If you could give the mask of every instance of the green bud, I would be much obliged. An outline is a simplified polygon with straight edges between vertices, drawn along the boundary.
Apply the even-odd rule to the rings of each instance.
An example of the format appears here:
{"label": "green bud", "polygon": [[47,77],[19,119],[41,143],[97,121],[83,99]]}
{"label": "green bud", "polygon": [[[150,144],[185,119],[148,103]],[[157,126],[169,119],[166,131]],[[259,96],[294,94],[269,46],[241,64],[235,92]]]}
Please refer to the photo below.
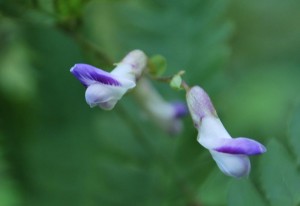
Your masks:
{"label": "green bud", "polygon": [[182,79],[180,74],[175,74],[177,75],[174,75],[170,83],[171,88],[179,90],[182,89],[181,82],[182,84]]}

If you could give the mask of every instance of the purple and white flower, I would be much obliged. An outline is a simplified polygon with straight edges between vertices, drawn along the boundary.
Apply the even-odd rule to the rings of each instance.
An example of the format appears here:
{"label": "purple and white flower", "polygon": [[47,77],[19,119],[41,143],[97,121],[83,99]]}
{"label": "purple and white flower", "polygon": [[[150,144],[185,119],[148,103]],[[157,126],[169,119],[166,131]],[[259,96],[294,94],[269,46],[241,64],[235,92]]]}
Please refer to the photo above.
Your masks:
{"label": "purple and white flower", "polygon": [[147,59],[146,55],[140,50],[134,50],[125,56],[125,58],[118,64],[116,68],[110,72],[110,73],[87,64],[75,64],[70,70],[73,75],[87,88],[85,94],[85,98],[87,103],[92,107],[98,106],[105,110],[109,110],[113,109],[116,104],[128,90],[134,88],[137,80],[141,75],[145,67],[146,67]]}
{"label": "purple and white flower", "polygon": [[160,94],[155,89],[147,79],[141,78],[138,83],[138,85],[134,91],[135,96],[140,105],[143,109],[148,117],[159,127],[164,131],[171,135],[175,135],[181,132],[183,126],[182,123],[181,118],[187,114],[188,112],[186,105],[182,102],[175,102],[171,103],[164,100]]}
{"label": "purple and white flower", "polygon": [[198,134],[197,141],[203,146],[209,150],[213,158],[222,172],[229,176],[238,177],[248,176],[251,166],[248,156],[260,154],[266,152],[266,148],[258,142],[251,139],[242,137],[236,138],[232,138],[226,130],[218,117],[213,105],[207,93],[199,86],[193,86],[187,93],[187,104],[196,128],[198,129]]}

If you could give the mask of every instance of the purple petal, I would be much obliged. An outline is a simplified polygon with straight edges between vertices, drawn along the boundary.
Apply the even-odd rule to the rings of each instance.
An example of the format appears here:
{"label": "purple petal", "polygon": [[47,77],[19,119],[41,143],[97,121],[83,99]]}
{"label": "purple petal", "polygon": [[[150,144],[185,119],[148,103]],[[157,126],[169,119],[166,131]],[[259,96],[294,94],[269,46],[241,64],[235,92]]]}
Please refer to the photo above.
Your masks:
{"label": "purple petal", "polygon": [[214,150],[222,153],[235,154],[254,155],[260,154],[266,152],[266,148],[263,145],[256,141],[246,138],[236,138],[232,139],[223,139],[222,142],[221,146],[218,147],[213,149]]}
{"label": "purple petal", "polygon": [[117,86],[121,86],[121,83],[116,79],[109,73],[97,68],[87,64],[76,64],[71,68],[70,72],[86,87],[87,87],[92,84],[99,83],[105,84],[106,85]]}
{"label": "purple petal", "polygon": [[173,106],[175,113],[174,111],[175,115],[174,113],[175,118],[180,118],[187,115],[188,114],[188,110],[186,106],[183,102],[176,102],[172,103],[172,105]]}

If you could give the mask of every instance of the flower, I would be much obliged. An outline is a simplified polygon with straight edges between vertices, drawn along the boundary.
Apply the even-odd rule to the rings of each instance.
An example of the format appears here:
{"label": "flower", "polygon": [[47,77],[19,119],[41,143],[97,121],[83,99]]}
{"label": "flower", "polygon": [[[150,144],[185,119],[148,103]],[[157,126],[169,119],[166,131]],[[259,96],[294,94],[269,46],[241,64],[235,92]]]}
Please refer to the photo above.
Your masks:
{"label": "flower", "polygon": [[161,95],[160,95],[146,78],[141,78],[138,83],[138,85],[134,91],[135,96],[140,105],[149,117],[156,125],[169,134],[172,135],[178,134],[182,129],[182,123],[181,118],[186,115],[188,111],[186,105],[182,102],[175,102],[171,103],[164,100]]}
{"label": "flower", "polygon": [[110,73],[97,68],[87,64],[75,64],[70,70],[73,75],[87,88],[85,94],[85,98],[87,103],[92,107],[98,106],[105,110],[109,110],[113,109],[116,104],[128,90],[134,88],[137,80],[141,75],[146,65],[147,59],[146,55],[142,51],[138,50],[134,50],[125,56],[125,58],[119,63],[115,69],[110,72]]}
{"label": "flower", "polygon": [[239,178],[241,177],[248,176],[251,168],[250,161],[248,156],[253,155],[257,155],[266,152],[266,148],[258,142],[251,139],[242,137],[236,138],[232,138],[226,130],[218,117],[213,105],[207,93],[199,86],[193,86],[187,93],[187,104],[196,128],[198,129],[198,134],[197,141],[203,146],[210,151],[213,158],[216,162],[221,171],[227,175]]}

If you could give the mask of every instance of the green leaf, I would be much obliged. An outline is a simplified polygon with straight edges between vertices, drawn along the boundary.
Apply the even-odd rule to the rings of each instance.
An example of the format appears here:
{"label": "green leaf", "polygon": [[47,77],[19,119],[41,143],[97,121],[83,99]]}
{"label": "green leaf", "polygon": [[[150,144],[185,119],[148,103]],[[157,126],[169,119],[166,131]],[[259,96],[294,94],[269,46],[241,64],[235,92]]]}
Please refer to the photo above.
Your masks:
{"label": "green leaf", "polygon": [[34,73],[29,61],[29,56],[26,48],[19,42],[19,44],[12,45],[6,52],[3,56],[0,57],[0,92],[2,92],[6,98],[12,101],[23,101],[25,102],[31,100],[34,96],[36,92],[36,82],[34,77]]}
{"label": "green leaf", "polygon": [[167,67],[167,62],[165,58],[161,55],[155,55],[151,57],[148,62],[149,73],[154,76],[161,76],[165,71]]}
{"label": "green leaf", "polygon": [[58,13],[64,16],[72,15],[76,14],[80,11],[83,4],[82,0],[71,0],[67,1],[59,0],[55,0],[55,5]]}
{"label": "green leaf", "polygon": [[[133,48],[140,48],[148,53],[161,54],[168,60],[168,70],[172,73],[183,69],[187,70],[189,76],[187,78],[194,82],[203,80],[207,81],[208,77],[213,77],[221,69],[228,58],[230,53],[227,43],[232,30],[232,26],[224,16],[229,1],[202,1],[192,0],[187,2],[178,0],[171,3],[167,1],[149,0],[143,1],[131,1],[129,2],[121,1],[116,4],[109,4],[98,1],[91,2],[86,9],[89,18],[85,21],[89,23],[90,32],[93,36],[96,42],[103,44],[109,51],[114,50],[113,55],[121,56]],[[99,24],[102,18],[106,20]]]}
{"label": "green leaf", "polygon": [[224,205],[226,202],[230,178],[229,178],[223,174],[222,174],[218,168],[215,168],[201,185],[200,189],[198,192],[197,199],[204,205]]}
{"label": "green leaf", "polygon": [[[13,178],[12,179],[8,172],[9,171],[8,168],[9,166],[5,160],[4,155],[3,149],[4,148],[0,147],[0,183],[1,181],[0,188],[0,195],[1,205],[6,206],[13,206],[20,205],[20,195]],[[0,140],[2,140],[2,137],[0,132]]]}
{"label": "green leaf", "polygon": [[181,87],[182,79],[180,75],[176,74],[177,75],[174,75],[170,83],[170,86],[171,88],[179,90],[183,88]]}
{"label": "green leaf", "polygon": [[260,163],[261,168],[262,172],[261,179],[262,186],[266,194],[267,199],[270,201],[273,206],[292,205],[290,206],[300,205],[300,175],[297,169],[295,162],[284,146],[276,140],[272,139],[267,146],[268,152],[262,156]]}
{"label": "green leaf", "polygon": [[240,205],[247,206],[253,206],[251,205],[260,206],[265,206],[266,204],[257,190],[254,186],[250,179],[240,179],[242,180],[233,179],[229,187],[228,202],[228,206],[242,206]]}
{"label": "green leaf", "polygon": [[292,118],[290,122],[289,129],[289,133],[291,138],[289,139],[294,153],[296,154],[297,158],[297,164],[300,165],[300,140],[299,142],[300,134],[300,106],[298,106],[295,110],[293,114]]}

